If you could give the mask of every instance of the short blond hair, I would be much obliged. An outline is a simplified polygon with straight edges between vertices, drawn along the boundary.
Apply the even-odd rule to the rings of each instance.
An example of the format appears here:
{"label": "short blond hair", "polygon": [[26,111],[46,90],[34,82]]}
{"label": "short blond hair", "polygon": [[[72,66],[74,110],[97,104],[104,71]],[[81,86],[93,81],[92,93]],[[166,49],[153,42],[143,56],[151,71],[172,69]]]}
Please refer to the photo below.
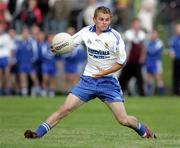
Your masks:
{"label": "short blond hair", "polygon": [[105,14],[109,14],[110,16],[111,17],[112,17],[112,13],[110,9],[104,6],[101,6],[97,8],[96,9],[94,13],[94,17],[97,17],[98,13],[100,13],[100,12]]}

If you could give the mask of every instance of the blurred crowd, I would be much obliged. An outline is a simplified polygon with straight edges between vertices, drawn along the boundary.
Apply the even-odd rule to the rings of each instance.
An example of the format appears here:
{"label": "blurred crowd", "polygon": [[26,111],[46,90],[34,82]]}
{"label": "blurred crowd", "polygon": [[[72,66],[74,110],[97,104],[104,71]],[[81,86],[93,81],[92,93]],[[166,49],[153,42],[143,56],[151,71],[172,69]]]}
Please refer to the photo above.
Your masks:
{"label": "blurred crowd", "polygon": [[[173,64],[172,71],[173,75],[172,80],[172,95],[180,95],[180,24],[177,23],[180,15],[178,9],[180,6],[179,0],[168,1],[146,0],[62,0],[0,0],[0,95],[11,95],[15,94],[25,96],[29,95],[34,96],[55,96],[58,91],[65,93],[77,83],[82,72],[87,59],[86,51],[83,47],[79,47],[72,52],[64,55],[53,55],[50,48],[53,35],[59,32],[67,32],[72,35],[76,33],[81,28],[88,25],[93,24],[93,19],[94,10],[99,6],[103,5],[109,7],[113,13],[112,27],[121,33],[126,45],[126,49],[128,56],[128,60],[126,66],[118,75],[119,80],[123,91],[129,95],[135,95],[148,96],[156,94],[161,95],[166,94],[163,80],[162,55],[165,45],[159,36],[159,30],[155,28],[157,23],[162,23],[168,32],[168,48],[167,52],[173,60]],[[62,88],[58,90],[57,77],[63,77],[61,81]],[[169,18],[169,12],[175,14]],[[59,69],[59,63],[63,68]],[[63,76],[59,74],[63,71]],[[174,33],[172,28],[175,28]]]}

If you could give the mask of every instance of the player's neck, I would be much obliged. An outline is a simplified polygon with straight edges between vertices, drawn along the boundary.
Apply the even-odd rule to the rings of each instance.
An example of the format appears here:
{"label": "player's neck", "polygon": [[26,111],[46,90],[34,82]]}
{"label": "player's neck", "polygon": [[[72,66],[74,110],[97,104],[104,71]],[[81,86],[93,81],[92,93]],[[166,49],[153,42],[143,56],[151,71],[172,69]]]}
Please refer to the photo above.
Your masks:
{"label": "player's neck", "polygon": [[99,36],[102,32],[97,32],[96,30],[96,34]]}
{"label": "player's neck", "polygon": [[99,35],[104,31],[99,30],[101,29],[96,28],[96,34]]}

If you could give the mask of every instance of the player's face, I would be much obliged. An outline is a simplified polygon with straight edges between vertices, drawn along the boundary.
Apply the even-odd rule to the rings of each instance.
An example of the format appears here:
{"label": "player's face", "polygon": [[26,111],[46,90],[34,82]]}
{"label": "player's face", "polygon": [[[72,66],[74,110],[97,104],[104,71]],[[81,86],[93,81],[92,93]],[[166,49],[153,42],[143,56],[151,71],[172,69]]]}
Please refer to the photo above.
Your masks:
{"label": "player's face", "polygon": [[132,24],[132,28],[137,31],[139,31],[141,28],[141,24],[139,20],[135,20]]}
{"label": "player's face", "polygon": [[176,27],[176,34],[179,35],[180,35],[180,24],[177,24]]}
{"label": "player's face", "polygon": [[150,40],[156,40],[158,38],[158,34],[157,31],[153,31],[151,34],[150,38],[152,39]]}
{"label": "player's face", "polygon": [[16,31],[14,29],[10,29],[8,33],[11,38],[14,39],[16,35]]}
{"label": "player's face", "polygon": [[30,34],[29,35],[29,30],[26,28],[24,28],[22,32],[22,36],[24,40],[28,39]]}
{"label": "player's face", "polygon": [[106,30],[109,26],[111,22],[111,18],[110,14],[106,14],[99,12],[96,17],[93,18],[95,19],[93,19],[95,23],[96,27],[96,32],[99,33],[100,33]]}
{"label": "player's face", "polygon": [[38,36],[39,41],[43,42],[45,39],[45,33],[44,32],[40,32]]}

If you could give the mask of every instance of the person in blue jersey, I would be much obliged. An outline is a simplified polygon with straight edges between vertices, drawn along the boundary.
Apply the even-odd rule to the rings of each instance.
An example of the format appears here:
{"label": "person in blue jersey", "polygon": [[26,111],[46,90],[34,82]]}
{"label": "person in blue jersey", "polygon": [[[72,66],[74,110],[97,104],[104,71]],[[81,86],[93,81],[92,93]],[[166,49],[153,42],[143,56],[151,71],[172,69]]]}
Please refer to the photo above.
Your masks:
{"label": "person in blue jersey", "polygon": [[49,34],[46,41],[46,37],[45,32],[40,32],[38,36],[39,40],[39,48],[41,52],[41,62],[42,80],[42,86],[41,95],[44,96],[48,96],[53,97],[55,96],[56,82],[56,71],[57,71],[56,67],[56,63],[55,56],[51,51],[51,44],[53,36]]}
{"label": "person in blue jersey", "polygon": [[147,41],[146,50],[146,57],[145,61],[146,73],[146,92],[148,96],[154,94],[153,85],[153,79],[157,80],[156,81],[158,94],[160,95],[164,95],[164,84],[162,76],[162,57],[163,43],[158,37],[158,32],[157,30],[153,30],[150,35],[150,39]]}
{"label": "person in blue jersey", "polygon": [[30,86],[31,88],[31,96],[36,96],[40,94],[40,86],[41,72],[42,74],[41,69],[41,63],[40,56],[41,52],[40,54],[40,49],[38,47],[38,37],[40,32],[40,28],[36,25],[33,25],[31,29],[31,35],[30,42],[31,40],[33,54],[32,57],[32,68],[34,72],[34,79],[38,85],[36,86]]}
{"label": "person in blue jersey", "polygon": [[[63,105],[52,114],[48,118],[48,119],[39,126],[36,131],[26,130],[24,134],[25,138],[36,139],[43,137],[44,135],[65,117],[73,111],[92,99],[99,98],[112,112],[118,122],[122,125],[128,127],[132,129],[143,138],[157,138],[155,134],[148,128],[143,124],[138,121],[136,117],[128,115],[125,108],[124,103],[124,98],[119,84],[116,76],[116,72],[124,67],[126,62],[126,58],[125,46],[120,34],[116,31],[109,27],[112,19],[112,14],[109,8],[102,6],[96,9],[94,15],[93,19],[95,24],[85,27],[78,32],[74,36],[73,34],[74,46],[76,47],[81,44],[84,44],[87,50],[88,60],[83,74],[80,79],[79,83],[74,87],[68,95]],[[52,49],[53,53],[54,51],[53,47]]]}
{"label": "person in blue jersey", "polygon": [[171,38],[170,43],[170,54],[173,59],[173,73],[172,75],[173,79],[172,77],[173,81],[173,93],[174,95],[178,95],[179,97],[180,93],[180,23],[176,24],[176,34]]}
{"label": "person in blue jersey", "polygon": [[21,96],[22,95],[28,95],[28,87],[29,83],[28,82],[28,77],[29,75],[32,80],[33,84],[33,87],[38,87],[39,85],[39,83],[37,82],[35,73],[32,67],[32,56],[33,58],[32,44],[31,42],[29,29],[25,27],[22,32],[22,40],[19,44],[18,48],[17,49],[16,55],[18,68],[18,73],[20,81]]}

